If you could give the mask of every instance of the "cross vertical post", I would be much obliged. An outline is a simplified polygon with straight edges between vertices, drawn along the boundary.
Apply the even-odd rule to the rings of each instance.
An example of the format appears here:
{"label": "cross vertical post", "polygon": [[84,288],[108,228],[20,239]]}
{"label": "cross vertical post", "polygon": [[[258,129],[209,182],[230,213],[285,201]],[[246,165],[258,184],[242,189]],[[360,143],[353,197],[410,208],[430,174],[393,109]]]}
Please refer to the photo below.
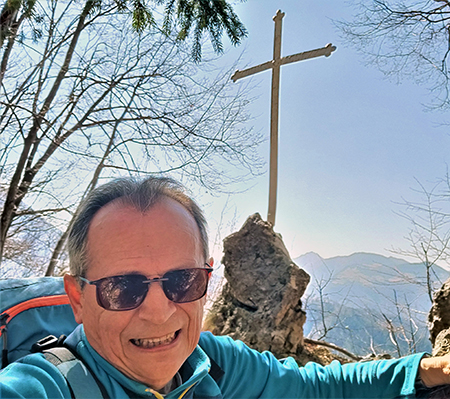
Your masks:
{"label": "cross vertical post", "polygon": [[275,223],[275,219],[277,196],[278,156],[278,127],[279,123],[278,119],[279,113],[279,92],[280,70],[281,48],[282,24],[282,20],[285,14],[279,10],[273,18],[275,23],[274,32],[273,64],[272,71],[271,107],[270,141],[270,159],[269,192],[269,199],[267,220],[273,227]]}
{"label": "cross vertical post", "polygon": [[279,10],[273,18],[275,24],[274,31],[274,37],[273,58],[272,60],[244,70],[237,70],[230,78],[235,82],[241,78],[252,75],[267,69],[272,69],[271,109],[270,138],[270,161],[269,184],[269,194],[268,215],[267,220],[273,227],[275,224],[275,220],[277,196],[278,156],[279,93],[280,66],[286,64],[320,56],[330,56],[332,52],[337,48],[328,43],[325,47],[296,54],[284,57],[281,57],[282,20],[285,14]]}

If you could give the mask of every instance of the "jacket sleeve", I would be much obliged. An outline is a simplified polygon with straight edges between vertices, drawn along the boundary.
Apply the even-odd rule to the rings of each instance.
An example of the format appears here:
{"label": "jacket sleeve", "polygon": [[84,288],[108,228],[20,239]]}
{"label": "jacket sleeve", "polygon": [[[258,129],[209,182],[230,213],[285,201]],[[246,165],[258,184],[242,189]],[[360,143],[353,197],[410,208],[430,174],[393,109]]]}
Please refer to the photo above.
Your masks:
{"label": "jacket sleeve", "polygon": [[56,367],[47,361],[42,354],[33,354],[11,364],[0,372],[0,398],[4,399],[8,398],[51,399],[60,399],[65,398],[70,399],[71,395],[65,379]]}
{"label": "jacket sleeve", "polygon": [[224,398],[332,398],[336,399],[347,398],[413,398],[415,394],[415,382],[419,363],[422,355],[414,355],[399,359],[354,363],[343,365],[336,361],[325,367],[312,362],[303,367],[299,367],[291,357],[280,362],[269,352],[260,353],[249,348],[240,341],[235,341],[228,337],[216,337],[209,333],[203,333],[199,344],[212,359],[226,372],[219,383]]}

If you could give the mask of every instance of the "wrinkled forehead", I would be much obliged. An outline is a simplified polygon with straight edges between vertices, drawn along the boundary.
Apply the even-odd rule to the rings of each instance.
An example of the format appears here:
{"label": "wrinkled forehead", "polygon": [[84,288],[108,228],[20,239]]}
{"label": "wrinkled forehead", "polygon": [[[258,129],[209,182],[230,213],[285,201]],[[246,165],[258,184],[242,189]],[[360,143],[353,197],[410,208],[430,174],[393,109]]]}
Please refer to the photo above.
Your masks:
{"label": "wrinkled forehead", "polygon": [[192,263],[192,259],[199,259],[200,264],[205,262],[199,228],[194,218],[184,206],[171,198],[162,198],[147,210],[141,211],[129,203],[120,199],[111,202],[98,211],[89,225],[87,245],[88,264],[95,265],[102,259],[111,259],[113,254],[119,259],[146,258],[159,260],[165,256],[169,257],[176,253],[180,259],[185,257],[187,262]]}

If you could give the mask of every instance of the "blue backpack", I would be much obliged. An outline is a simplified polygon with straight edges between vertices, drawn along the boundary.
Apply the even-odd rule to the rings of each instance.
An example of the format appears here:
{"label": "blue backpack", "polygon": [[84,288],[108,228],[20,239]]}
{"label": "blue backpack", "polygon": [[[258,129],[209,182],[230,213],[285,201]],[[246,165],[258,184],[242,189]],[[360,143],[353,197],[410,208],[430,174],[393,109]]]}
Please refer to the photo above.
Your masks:
{"label": "blue backpack", "polygon": [[64,346],[64,338],[74,330],[77,325],[67,296],[64,290],[63,279],[56,277],[43,277],[39,278],[15,279],[0,280],[0,346],[2,350],[2,368],[22,357],[34,352],[43,352],[47,360],[56,366],[67,380],[73,398],[107,398],[106,392],[103,387],[82,361],[68,348]]}
{"label": "blue backpack", "polygon": [[58,336],[71,334],[77,325],[67,296],[64,290],[63,279],[55,277],[44,277],[42,278],[14,279],[0,280],[0,326],[2,357],[2,369],[8,364],[30,353],[32,345],[43,338],[51,335]]}

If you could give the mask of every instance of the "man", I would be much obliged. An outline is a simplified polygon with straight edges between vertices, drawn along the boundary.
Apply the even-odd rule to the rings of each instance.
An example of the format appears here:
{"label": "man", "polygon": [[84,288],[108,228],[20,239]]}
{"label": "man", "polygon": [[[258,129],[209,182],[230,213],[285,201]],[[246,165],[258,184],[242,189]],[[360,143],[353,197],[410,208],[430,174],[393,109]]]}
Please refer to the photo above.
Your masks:
{"label": "man", "polygon": [[[209,257],[206,224],[200,208],[184,192],[182,187],[172,180],[161,178],[151,178],[140,182],[129,179],[117,180],[96,189],[82,205],[70,233],[69,244],[71,274],[65,276],[65,285],[77,322],[82,323],[67,339],[67,345],[74,350],[101,383],[110,398],[267,398],[376,398],[415,397],[416,388],[450,383],[450,356],[434,359],[416,355],[397,360],[350,364],[342,366],[336,362],[326,368],[312,363],[299,369],[291,358],[281,362],[266,352],[262,354],[226,337],[215,337],[209,333],[200,333],[207,286],[213,262]],[[0,375],[0,397],[5,398],[71,398],[69,387],[61,373],[40,354],[33,354],[9,366]]]}

